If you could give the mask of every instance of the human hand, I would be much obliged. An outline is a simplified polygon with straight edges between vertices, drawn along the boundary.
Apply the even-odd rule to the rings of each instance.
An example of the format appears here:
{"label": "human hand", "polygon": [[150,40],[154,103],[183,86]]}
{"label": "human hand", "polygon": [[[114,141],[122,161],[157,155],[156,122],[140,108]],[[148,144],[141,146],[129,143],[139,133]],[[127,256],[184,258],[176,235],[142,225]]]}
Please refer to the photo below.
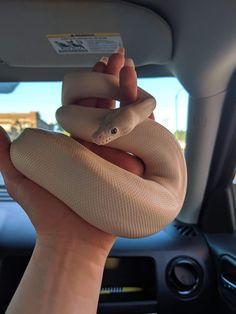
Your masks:
{"label": "human hand", "polygon": [[[37,232],[37,238],[36,245],[29,263],[19,286],[7,310],[7,314],[34,313],[78,313],[78,308],[81,314],[96,312],[104,266],[107,256],[115,240],[115,236],[99,230],[85,221],[68,207],[47,191],[24,176],[14,168],[10,158],[10,141],[5,131],[0,127],[0,170],[4,176],[6,187],[15,200],[24,208],[31,220]],[[94,71],[109,73],[119,76],[120,80],[120,91],[123,106],[136,100],[137,93],[136,74],[130,59],[125,64],[124,54],[120,51],[109,58],[107,62],[98,62],[94,67]],[[144,170],[142,162],[137,158],[126,153],[111,148],[98,146],[92,143],[88,143],[77,139],[94,152],[121,167],[138,175],[142,175]],[[79,100],[77,104],[97,107],[113,108],[115,101],[93,99]]]}
{"label": "human hand", "polygon": [[[86,222],[63,203],[48,192],[24,176],[14,168],[9,155],[10,143],[9,139],[2,128],[0,131],[0,170],[3,174],[7,189],[14,199],[24,208],[31,220],[36,230],[38,237],[50,240],[60,241],[63,239],[82,238],[95,247],[109,251],[116,237],[106,233],[94,227]],[[122,105],[125,105],[135,100],[137,95],[136,74],[129,60],[123,68],[125,61],[124,55],[122,51],[112,55],[107,62],[98,62],[94,67],[93,71],[109,73],[120,76],[121,95]],[[120,151],[106,147],[101,147],[91,143],[87,143],[83,142],[84,145],[102,157],[119,166],[138,175],[142,175],[143,171],[143,166],[141,161],[135,157]],[[114,101],[92,99],[94,100],[81,100],[78,104],[93,106],[110,108],[114,106]]]}

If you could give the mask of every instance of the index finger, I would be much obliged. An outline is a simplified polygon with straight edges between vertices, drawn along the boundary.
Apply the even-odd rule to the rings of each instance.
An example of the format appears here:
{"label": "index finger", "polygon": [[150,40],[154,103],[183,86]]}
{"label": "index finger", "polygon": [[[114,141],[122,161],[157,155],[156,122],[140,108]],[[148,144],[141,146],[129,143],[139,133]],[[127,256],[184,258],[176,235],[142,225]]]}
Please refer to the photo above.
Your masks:
{"label": "index finger", "polygon": [[[119,48],[118,51],[110,56],[104,70],[104,73],[113,75],[119,77],[119,75],[120,71],[124,64],[124,56],[125,52],[124,48]],[[115,106],[115,101],[113,100],[103,99],[99,99],[97,103],[97,107],[100,108],[114,108]]]}
{"label": "index finger", "polygon": [[137,75],[135,70],[135,66],[133,60],[129,58],[128,57],[125,61],[124,67],[121,69],[120,74],[120,92],[121,106],[123,106],[127,105],[136,101],[137,97]]}
{"label": "index finger", "polygon": [[[128,58],[127,58],[123,67],[120,72],[120,90],[121,106],[125,106],[130,104],[136,101],[137,99],[138,88],[137,85],[137,74],[135,70],[135,65],[132,59]],[[149,118],[155,120],[153,112],[149,117]]]}

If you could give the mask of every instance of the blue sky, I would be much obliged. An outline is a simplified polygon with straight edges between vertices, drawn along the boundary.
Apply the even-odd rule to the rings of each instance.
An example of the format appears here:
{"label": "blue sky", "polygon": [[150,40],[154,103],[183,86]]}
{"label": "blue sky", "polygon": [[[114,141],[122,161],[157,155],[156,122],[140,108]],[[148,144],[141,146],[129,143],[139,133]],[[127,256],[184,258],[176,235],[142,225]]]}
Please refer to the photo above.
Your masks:
{"label": "blue sky", "polygon": [[[13,112],[22,112],[39,111],[42,119],[49,123],[55,122],[55,111],[61,104],[61,82],[39,82],[35,83],[20,83],[13,93],[9,94],[0,94],[0,113]],[[187,108],[188,96],[186,92],[182,87],[176,78],[152,78],[147,79],[139,79],[138,84],[141,87],[146,90],[156,98],[157,102],[157,107],[155,111],[156,120],[164,125],[173,132],[176,128],[176,122],[179,129],[185,130],[187,122]],[[178,108],[176,116],[176,104]]]}

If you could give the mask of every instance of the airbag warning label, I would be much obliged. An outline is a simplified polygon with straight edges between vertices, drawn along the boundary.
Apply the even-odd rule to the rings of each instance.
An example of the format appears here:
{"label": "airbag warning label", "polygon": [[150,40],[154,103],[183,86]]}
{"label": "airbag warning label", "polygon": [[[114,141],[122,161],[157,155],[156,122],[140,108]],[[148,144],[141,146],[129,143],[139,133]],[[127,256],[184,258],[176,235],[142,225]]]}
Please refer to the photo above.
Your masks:
{"label": "airbag warning label", "polygon": [[82,33],[74,34],[55,34],[47,35],[47,37],[52,46],[58,54],[92,54],[109,53],[113,53],[119,48],[123,47],[122,39],[119,33],[87,33],[89,34]]}

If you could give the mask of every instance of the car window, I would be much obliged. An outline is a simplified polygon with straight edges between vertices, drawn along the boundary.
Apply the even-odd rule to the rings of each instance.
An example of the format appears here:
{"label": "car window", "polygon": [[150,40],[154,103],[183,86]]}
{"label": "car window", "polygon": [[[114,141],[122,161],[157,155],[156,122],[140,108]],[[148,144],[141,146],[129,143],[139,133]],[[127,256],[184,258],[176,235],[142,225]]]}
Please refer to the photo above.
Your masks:
{"label": "car window", "polygon": [[[40,128],[56,131],[62,131],[55,119],[55,112],[57,108],[61,106],[61,82],[23,82],[18,84],[14,91],[10,93],[0,94],[0,124],[8,133],[12,141],[27,127]],[[185,149],[185,140],[187,124],[188,95],[176,78],[147,78],[138,80],[138,85],[147,91],[155,97],[157,101],[157,106],[154,112],[156,120],[170,130],[177,138],[183,150]],[[0,175],[0,185],[4,184],[2,177]],[[0,82],[0,89],[1,91],[1,84],[5,84]]]}
{"label": "car window", "polygon": [[235,214],[236,216],[236,173],[235,173],[232,184],[232,188],[234,201],[234,206]]}

